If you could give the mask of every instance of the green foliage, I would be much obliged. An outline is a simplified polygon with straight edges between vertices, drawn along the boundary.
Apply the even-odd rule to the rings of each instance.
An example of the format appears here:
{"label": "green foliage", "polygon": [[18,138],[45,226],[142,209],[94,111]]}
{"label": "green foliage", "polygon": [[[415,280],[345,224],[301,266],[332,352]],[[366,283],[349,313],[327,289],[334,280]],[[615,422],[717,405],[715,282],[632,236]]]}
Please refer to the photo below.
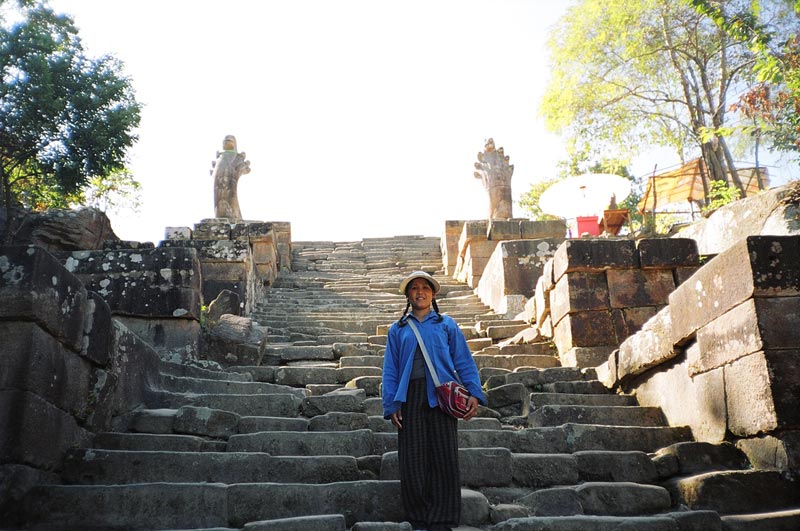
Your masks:
{"label": "green foliage", "polygon": [[710,181],[710,188],[708,196],[709,202],[707,206],[703,207],[702,212],[712,211],[739,199],[741,195],[739,190],[735,187],[731,186],[727,183],[723,181]]}
{"label": "green foliage", "polygon": [[[654,146],[673,148],[683,161],[702,152],[714,178],[726,178],[733,160],[722,132],[733,133],[752,142],[746,131],[728,129],[729,94],[739,93],[756,82],[749,73],[755,56],[746,44],[721,31],[711,18],[693,9],[686,0],[578,0],[551,32],[549,43],[553,68],[550,81],[540,106],[549,128],[570,138],[594,156],[611,151],[630,156]],[[725,0],[726,9],[742,12],[751,5],[751,0]]]}
{"label": "green foliage", "polygon": [[699,12],[707,16],[730,37],[747,45],[755,57],[751,71],[757,84],[747,89],[731,108],[750,120],[753,124],[715,130],[711,129],[708,134],[728,135],[738,132],[768,139],[775,150],[796,154],[800,159],[800,39],[797,32],[800,25],[800,0],[752,0],[749,4],[735,8],[717,0],[685,0]]}
{"label": "green foliage", "polygon": [[82,198],[82,189],[93,179],[102,179],[124,169],[126,150],[138,139],[132,132],[140,122],[140,104],[136,101],[130,81],[121,75],[122,64],[108,55],[95,59],[86,56],[71,17],[55,14],[45,3],[17,2],[22,19],[10,25],[0,25],[0,157],[0,190],[6,207],[17,201],[27,208],[63,207]]}
{"label": "green foliage", "polygon": [[119,171],[115,171],[104,177],[98,176],[92,176],[89,180],[88,185],[83,191],[83,199],[80,203],[97,208],[104,212],[118,212],[124,209],[139,212],[140,202],[138,194],[141,189],[141,184],[133,178],[131,173],[124,169]]}

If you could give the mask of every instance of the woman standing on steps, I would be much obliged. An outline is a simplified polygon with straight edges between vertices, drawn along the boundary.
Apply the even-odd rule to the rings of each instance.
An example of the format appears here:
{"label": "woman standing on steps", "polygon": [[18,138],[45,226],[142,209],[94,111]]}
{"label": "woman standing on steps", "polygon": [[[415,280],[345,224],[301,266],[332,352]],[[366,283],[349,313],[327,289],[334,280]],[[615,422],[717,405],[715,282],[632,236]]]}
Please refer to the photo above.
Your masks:
{"label": "woman standing on steps", "polygon": [[459,525],[461,506],[460,478],[458,460],[457,420],[438,408],[435,389],[416,337],[407,320],[413,319],[426,346],[433,365],[441,381],[459,380],[470,392],[468,420],[477,414],[479,401],[486,404],[477,368],[464,336],[457,324],[451,317],[440,314],[435,297],[441,286],[432,276],[422,271],[416,271],[407,276],[400,284],[400,292],[407,297],[407,304],[402,316],[389,330],[384,358],[382,393],[384,416],[398,428],[398,450],[402,501],[407,518],[414,528],[432,531],[446,530]]}

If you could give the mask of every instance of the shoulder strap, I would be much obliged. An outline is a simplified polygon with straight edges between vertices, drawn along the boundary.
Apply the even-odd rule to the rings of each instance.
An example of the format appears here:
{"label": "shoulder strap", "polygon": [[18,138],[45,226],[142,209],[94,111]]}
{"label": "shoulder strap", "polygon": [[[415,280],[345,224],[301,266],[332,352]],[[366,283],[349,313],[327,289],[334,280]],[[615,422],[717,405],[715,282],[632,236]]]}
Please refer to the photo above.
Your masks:
{"label": "shoulder strap", "polygon": [[428,353],[424,342],[416,326],[410,317],[407,322],[411,328],[416,337],[424,358],[432,377],[435,387],[439,387],[441,385],[435,370],[433,366]]}

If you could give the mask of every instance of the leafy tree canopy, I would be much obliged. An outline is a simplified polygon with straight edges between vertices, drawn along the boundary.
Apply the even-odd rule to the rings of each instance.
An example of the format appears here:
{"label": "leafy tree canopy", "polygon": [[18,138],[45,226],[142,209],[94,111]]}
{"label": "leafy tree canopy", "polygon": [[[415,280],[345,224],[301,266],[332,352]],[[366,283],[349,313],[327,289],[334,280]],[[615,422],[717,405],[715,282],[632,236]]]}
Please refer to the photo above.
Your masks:
{"label": "leafy tree canopy", "polygon": [[[713,179],[729,180],[741,188],[733,157],[723,136],[715,135],[709,138],[703,133],[726,126],[729,95],[748,86],[755,56],[746,45],[723,32],[709,17],[697,12],[684,0],[580,0],[571,7],[549,36],[553,67],[551,79],[541,105],[548,127],[573,139],[580,148],[596,156],[612,153],[624,158],[653,146],[673,147],[682,160],[702,154]],[[725,0],[728,7],[749,5],[751,0]]]}
{"label": "leafy tree canopy", "polygon": [[138,139],[133,130],[139,125],[141,105],[136,101],[130,80],[121,74],[123,65],[111,56],[92,58],[86,56],[72,18],[56,14],[43,2],[0,0],[0,17],[14,4],[18,9],[16,20],[0,20],[0,192],[7,207],[17,202],[28,208],[64,207],[86,199],[83,190],[93,179],[103,179],[115,173],[124,172],[126,150]]}

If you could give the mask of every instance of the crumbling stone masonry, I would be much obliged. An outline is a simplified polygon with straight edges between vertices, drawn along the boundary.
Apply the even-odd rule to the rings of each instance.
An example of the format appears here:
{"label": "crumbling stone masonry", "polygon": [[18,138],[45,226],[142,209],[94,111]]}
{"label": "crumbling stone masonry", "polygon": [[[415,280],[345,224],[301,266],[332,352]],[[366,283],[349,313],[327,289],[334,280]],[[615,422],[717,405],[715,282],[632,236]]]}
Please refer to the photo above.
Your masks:
{"label": "crumbling stone masonry", "polygon": [[627,338],[597,371],[606,386],[636,393],[641,405],[660,405],[671,424],[689,425],[697,439],[712,442],[734,440],[755,465],[798,471],[800,467],[800,412],[796,406],[800,392],[800,240],[799,236],[751,236],[729,248],[712,259],[671,293],[667,305],[636,334]]}
{"label": "crumbling stone masonry", "polygon": [[602,362],[627,338],[635,333],[667,303],[671,292],[700,266],[695,241],[688,239],[639,239],[569,239],[557,249],[551,261],[546,264],[535,291],[535,322],[542,336],[552,338],[558,350],[562,363],[568,366],[593,367]]}
{"label": "crumbling stone masonry", "polygon": [[233,222],[223,218],[205,219],[194,226],[194,230],[184,227],[167,228],[166,240],[161,243],[161,247],[188,247],[197,251],[202,273],[202,291],[204,303],[208,304],[224,290],[228,290],[238,295],[242,305],[242,315],[250,315],[254,307],[277,277],[280,270],[289,270],[291,266],[291,228],[289,222]]}

